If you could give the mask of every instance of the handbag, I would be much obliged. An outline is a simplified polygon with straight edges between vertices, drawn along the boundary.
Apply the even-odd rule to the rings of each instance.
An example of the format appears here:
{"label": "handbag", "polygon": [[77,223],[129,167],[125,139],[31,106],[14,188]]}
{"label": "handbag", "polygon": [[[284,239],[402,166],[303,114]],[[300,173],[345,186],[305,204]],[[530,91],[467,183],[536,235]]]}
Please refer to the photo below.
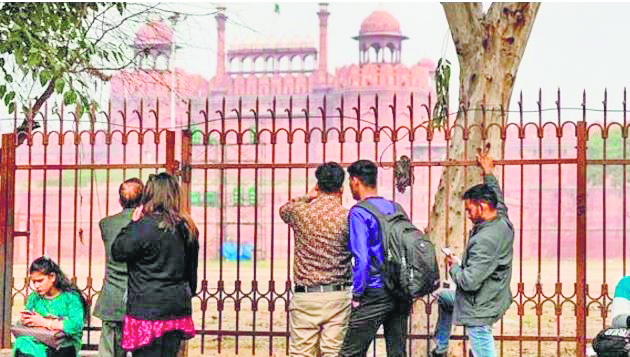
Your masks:
{"label": "handbag", "polygon": [[16,338],[22,336],[30,336],[42,343],[58,351],[61,346],[66,340],[66,333],[62,330],[50,330],[46,328],[42,327],[28,327],[18,323],[17,325],[11,327],[11,332]]}
{"label": "handbag", "polygon": [[592,347],[596,353],[598,357],[625,357],[630,356],[630,329],[626,328],[606,328],[599,333],[594,339],[592,343]]}

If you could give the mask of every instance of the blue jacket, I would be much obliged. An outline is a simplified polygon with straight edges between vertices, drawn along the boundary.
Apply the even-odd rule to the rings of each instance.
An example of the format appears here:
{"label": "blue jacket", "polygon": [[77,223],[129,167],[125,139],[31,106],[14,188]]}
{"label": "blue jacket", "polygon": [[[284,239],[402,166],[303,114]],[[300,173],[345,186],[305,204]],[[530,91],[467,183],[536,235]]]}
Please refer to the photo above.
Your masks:
{"label": "blue jacket", "polygon": [[[384,288],[383,280],[379,269],[383,262],[382,239],[377,219],[367,211],[361,207],[353,206],[349,213],[349,239],[350,249],[354,257],[353,276],[353,298],[358,301],[366,288]],[[386,199],[378,197],[366,199],[374,205],[384,214],[390,214],[395,211],[395,207],[393,203]]]}

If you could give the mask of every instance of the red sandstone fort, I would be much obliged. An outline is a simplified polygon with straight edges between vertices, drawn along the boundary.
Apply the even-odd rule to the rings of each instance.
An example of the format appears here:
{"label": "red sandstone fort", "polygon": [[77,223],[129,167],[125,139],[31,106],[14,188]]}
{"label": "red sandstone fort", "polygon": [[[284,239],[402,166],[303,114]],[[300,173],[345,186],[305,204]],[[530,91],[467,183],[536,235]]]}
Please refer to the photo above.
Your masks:
{"label": "red sandstone fort", "polygon": [[[333,128],[348,128],[415,127],[426,121],[433,89],[434,59],[419,59],[416,65],[408,66],[400,63],[404,41],[419,41],[405,37],[398,21],[386,11],[375,11],[363,21],[356,36],[348,39],[348,50],[356,48],[358,62],[334,69],[328,68],[328,27],[329,13],[327,4],[319,4],[319,46],[306,43],[287,43],[270,46],[231,46],[226,43],[225,8],[217,12],[217,63],[215,77],[207,79],[176,68],[174,77],[167,65],[174,49],[172,29],[162,21],[154,21],[141,26],[132,45],[141,60],[137,68],[124,70],[114,75],[111,85],[110,129],[125,131],[188,126],[197,131],[193,136],[193,161],[209,163],[316,163],[328,160],[350,162],[359,158],[390,161],[404,154],[415,160],[445,160],[446,148],[443,133],[437,133],[429,144],[426,131],[419,130],[415,141],[401,140],[391,147],[385,138],[379,143],[368,132],[358,144],[354,137],[344,138],[343,144]],[[277,215],[277,208],[291,196],[302,194],[314,183],[313,170],[260,170],[255,178],[253,170],[226,170],[224,177],[216,170],[194,172],[191,199],[193,217],[199,223],[209,259],[219,257],[219,239],[233,243],[239,233],[241,243],[250,244],[257,240],[259,258],[285,258],[290,253],[288,230]],[[46,175],[34,174],[29,194],[26,184],[18,184],[18,202],[33,202],[16,207],[16,231],[30,227],[30,247],[16,242],[16,259],[31,258],[42,254],[72,256],[72,240],[78,245],[78,254],[102,259],[103,251],[97,222],[106,215],[118,212],[117,189],[121,175],[111,175],[109,185],[99,175],[94,187],[79,181],[76,193],[74,173],[51,172]],[[537,167],[525,169],[525,181],[521,183],[519,166],[507,169],[504,176],[507,202],[518,232],[516,253],[533,257],[537,256],[539,236],[545,246],[540,249],[544,256],[575,256],[575,169],[565,167],[559,179],[557,166],[543,168],[540,177]],[[132,137],[127,145],[112,145],[109,153],[102,136],[97,136],[92,159],[89,146],[80,145],[87,151],[76,150],[69,133],[63,146],[54,137],[46,150],[41,149],[41,139],[36,138],[32,149],[22,145],[18,150],[19,161],[72,163],[79,161],[121,163],[124,149],[126,162],[163,160],[149,136],[140,150]],[[415,222],[422,227],[427,223],[430,200],[436,189],[442,169],[417,169],[413,202],[409,193],[394,193],[391,171],[383,170],[379,182],[382,196],[394,197],[406,207],[413,205]],[[507,132],[512,139],[505,149],[506,158],[574,155],[575,137],[566,134],[560,144],[551,128],[544,128],[545,141],[540,142],[535,130],[526,130],[526,138],[520,141],[516,130]],[[285,128],[274,144],[263,133],[259,143],[247,138],[238,145],[236,132],[261,133]],[[601,230],[601,216],[590,214],[588,226]],[[610,194],[607,206],[622,205],[620,195]],[[619,240],[622,231],[610,228],[607,240]],[[592,212],[601,211],[601,201],[588,199]],[[314,128],[326,128],[330,134],[323,144],[320,131],[310,132]],[[171,93],[175,94],[175,118],[171,120]],[[257,181],[259,195],[251,201],[251,191]],[[596,187],[588,192],[594,198],[602,196]],[[602,245],[593,244],[593,255],[597,257]],[[234,131],[221,143],[220,132]],[[353,202],[347,193],[343,203],[349,207]],[[289,144],[288,131],[296,133]],[[234,193],[241,191],[241,203]],[[221,188],[225,197],[219,203]],[[617,250],[607,254],[623,254]],[[120,136],[111,139],[120,142]]]}

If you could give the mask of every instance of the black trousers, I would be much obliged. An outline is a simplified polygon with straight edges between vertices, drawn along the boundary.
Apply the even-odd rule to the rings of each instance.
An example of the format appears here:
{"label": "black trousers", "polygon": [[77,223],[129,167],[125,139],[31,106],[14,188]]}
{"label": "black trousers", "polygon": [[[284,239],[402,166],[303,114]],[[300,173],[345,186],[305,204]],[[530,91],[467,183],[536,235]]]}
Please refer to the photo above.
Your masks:
{"label": "black trousers", "polygon": [[175,357],[177,354],[183,337],[181,331],[170,331],[165,333],[159,338],[153,341],[148,345],[135,350],[132,353],[133,357]]}
{"label": "black trousers", "polygon": [[352,309],[347,332],[339,356],[344,357],[364,357],[377,332],[378,328],[383,325],[387,353],[388,357],[406,357],[407,324],[412,303],[399,301],[388,293],[385,289],[376,289],[368,288],[364,291],[360,307]]}
{"label": "black trousers", "polygon": [[[76,357],[77,355],[76,350],[74,346],[70,346],[68,347],[63,347],[58,350],[54,350],[53,348],[48,347],[46,351],[47,353],[47,357]],[[32,354],[23,353],[19,350],[16,350],[14,357],[32,357]]]}

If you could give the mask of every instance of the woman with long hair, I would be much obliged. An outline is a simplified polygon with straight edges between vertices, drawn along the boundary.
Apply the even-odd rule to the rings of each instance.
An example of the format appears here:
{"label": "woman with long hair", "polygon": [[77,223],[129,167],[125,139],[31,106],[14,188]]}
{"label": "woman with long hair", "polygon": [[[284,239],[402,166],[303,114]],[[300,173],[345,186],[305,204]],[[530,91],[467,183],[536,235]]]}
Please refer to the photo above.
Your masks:
{"label": "woman with long hair", "polygon": [[155,175],[150,175],[143,192],[142,203],[134,212],[131,223],[121,231],[111,247],[114,260],[127,263],[128,275],[127,308],[123,323],[122,349],[133,351],[133,356],[176,356],[182,340],[192,338],[195,332],[192,316],[191,300],[196,291],[199,244],[198,239],[198,230],[190,216],[180,211],[180,189],[176,178],[168,173],[162,173]]}
{"label": "woman with long hair", "polygon": [[29,269],[29,277],[34,289],[27,299],[25,310],[21,312],[20,322],[25,326],[32,327],[42,327],[51,330],[63,330],[67,338],[56,351],[31,336],[18,336],[14,345],[15,357],[77,357],[81,347],[82,332],[85,321],[89,315],[89,307],[85,298],[76,285],[69,281],[58,265],[46,256],[34,260]]}

